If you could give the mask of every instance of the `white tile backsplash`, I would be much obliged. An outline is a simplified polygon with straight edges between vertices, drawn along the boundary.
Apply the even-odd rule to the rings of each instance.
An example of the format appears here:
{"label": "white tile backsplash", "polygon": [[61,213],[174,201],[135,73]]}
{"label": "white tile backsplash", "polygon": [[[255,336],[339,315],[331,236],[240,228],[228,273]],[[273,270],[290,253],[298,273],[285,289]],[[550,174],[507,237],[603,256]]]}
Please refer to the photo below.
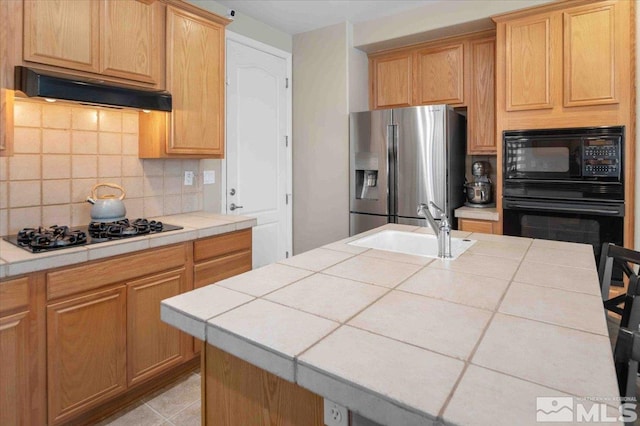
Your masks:
{"label": "white tile backsplash", "polygon": [[28,153],[39,154],[42,148],[41,143],[41,128],[19,127],[14,130],[14,153]]}
{"label": "white tile backsplash", "polygon": [[90,220],[90,204],[85,202],[94,184],[108,182],[121,184],[127,192],[125,200],[128,217],[148,217],[196,211],[203,208],[203,189],[197,178],[193,186],[182,186],[182,178],[185,170],[191,170],[198,176],[201,160],[161,159],[142,160],[138,158],[138,112],[131,110],[115,110],[58,103],[54,104],[30,99],[16,99],[14,107],[14,156],[0,158],[0,215],[0,235],[12,234],[25,227],[56,224],[86,225]]}
{"label": "white tile backsplash", "polygon": [[42,132],[42,150],[43,154],[51,153],[54,154],[69,154],[71,151],[71,130],[43,129]]}
{"label": "white tile backsplash", "polygon": [[17,154],[9,159],[9,178],[11,181],[24,180],[32,180],[41,178],[40,155],[25,155]]}
{"label": "white tile backsplash", "polygon": [[35,181],[15,181],[9,182],[9,205],[13,207],[26,207],[37,206],[41,204],[41,182],[37,180]]}
{"label": "white tile backsplash", "polygon": [[103,154],[120,155],[122,152],[122,136],[120,133],[116,133],[100,132],[98,138],[98,153]]}

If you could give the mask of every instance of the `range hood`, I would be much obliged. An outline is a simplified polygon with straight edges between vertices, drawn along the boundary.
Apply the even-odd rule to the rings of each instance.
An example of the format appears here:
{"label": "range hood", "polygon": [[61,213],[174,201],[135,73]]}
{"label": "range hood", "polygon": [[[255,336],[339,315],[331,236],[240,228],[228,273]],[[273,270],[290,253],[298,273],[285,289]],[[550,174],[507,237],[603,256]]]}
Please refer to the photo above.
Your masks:
{"label": "range hood", "polygon": [[165,91],[151,91],[123,86],[117,86],[83,78],[20,66],[15,66],[15,77],[16,89],[21,91],[30,97],[38,97],[65,100],[94,105],[116,106],[149,110],[171,111],[172,105],[171,94]]}

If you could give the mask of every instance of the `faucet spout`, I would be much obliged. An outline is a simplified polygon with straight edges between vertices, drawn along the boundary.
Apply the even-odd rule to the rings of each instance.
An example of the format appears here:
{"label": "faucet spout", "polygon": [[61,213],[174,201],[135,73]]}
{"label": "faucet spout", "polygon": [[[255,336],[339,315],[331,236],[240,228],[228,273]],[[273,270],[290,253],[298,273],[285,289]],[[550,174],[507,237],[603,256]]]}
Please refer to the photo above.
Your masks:
{"label": "faucet spout", "polygon": [[421,203],[418,205],[417,212],[418,216],[424,217],[429,225],[433,229],[438,241],[438,257],[443,258],[451,258],[451,227],[445,212],[432,202],[429,203],[442,214],[439,227],[430,211],[427,204]]}
{"label": "faucet spout", "polygon": [[426,219],[428,224],[432,229],[437,236],[439,232],[439,228],[435,220],[429,210],[428,205],[424,203],[420,203],[418,206],[417,211],[418,216],[422,216]]}

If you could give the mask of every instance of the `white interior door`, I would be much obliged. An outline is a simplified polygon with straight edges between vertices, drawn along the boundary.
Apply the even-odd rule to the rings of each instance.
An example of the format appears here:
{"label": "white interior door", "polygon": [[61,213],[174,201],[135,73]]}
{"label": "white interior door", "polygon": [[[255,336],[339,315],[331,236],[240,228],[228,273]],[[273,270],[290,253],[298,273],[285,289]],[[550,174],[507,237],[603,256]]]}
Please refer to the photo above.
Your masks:
{"label": "white interior door", "polygon": [[286,258],[291,251],[291,240],[290,163],[290,150],[286,139],[290,123],[289,90],[288,86],[289,60],[265,50],[274,50],[240,36],[227,37],[227,117],[226,184],[225,193],[227,214],[234,214],[255,217],[258,225],[253,228],[253,267],[256,268]]}

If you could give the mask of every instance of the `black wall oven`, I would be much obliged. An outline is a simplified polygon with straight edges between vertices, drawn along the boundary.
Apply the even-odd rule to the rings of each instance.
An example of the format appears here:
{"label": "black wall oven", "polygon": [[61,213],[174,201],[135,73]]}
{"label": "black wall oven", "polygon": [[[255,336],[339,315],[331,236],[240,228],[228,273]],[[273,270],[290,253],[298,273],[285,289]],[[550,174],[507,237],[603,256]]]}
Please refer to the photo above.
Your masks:
{"label": "black wall oven", "polygon": [[504,131],[503,139],[503,234],[592,244],[597,262],[602,243],[609,242],[623,245],[624,197],[624,127],[610,127],[532,130],[522,131]]}

